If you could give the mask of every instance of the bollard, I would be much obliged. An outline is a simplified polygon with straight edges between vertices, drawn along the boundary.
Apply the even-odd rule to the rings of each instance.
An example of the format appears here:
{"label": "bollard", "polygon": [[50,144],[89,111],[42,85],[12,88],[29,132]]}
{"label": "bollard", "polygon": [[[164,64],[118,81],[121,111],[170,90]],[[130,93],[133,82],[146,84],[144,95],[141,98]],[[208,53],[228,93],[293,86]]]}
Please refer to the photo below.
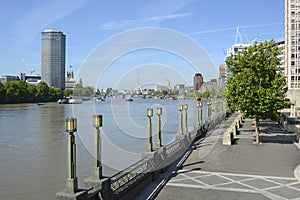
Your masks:
{"label": "bollard", "polygon": [[157,124],[157,128],[156,143],[156,148],[158,148],[162,147],[161,134],[161,121],[162,109],[163,108],[159,107],[157,109],[158,122]]}
{"label": "bollard", "polygon": [[147,146],[147,150],[148,152],[152,152],[153,151],[152,136],[152,125],[151,118],[153,115],[153,109],[149,108],[147,109],[148,125],[148,137]]}

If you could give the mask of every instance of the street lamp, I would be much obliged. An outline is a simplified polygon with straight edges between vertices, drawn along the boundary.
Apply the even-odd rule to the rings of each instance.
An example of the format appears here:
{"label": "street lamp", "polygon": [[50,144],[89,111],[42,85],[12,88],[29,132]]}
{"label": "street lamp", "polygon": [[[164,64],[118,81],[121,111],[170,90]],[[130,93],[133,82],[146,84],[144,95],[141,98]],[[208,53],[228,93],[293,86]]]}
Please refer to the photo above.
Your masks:
{"label": "street lamp", "polygon": [[183,134],[183,118],[182,113],[183,109],[183,105],[179,105],[180,117],[179,121],[180,119],[179,124],[179,133],[182,134]]}
{"label": "street lamp", "polygon": [[153,151],[152,136],[152,125],[151,118],[153,115],[153,110],[152,108],[148,108],[147,110],[148,124],[148,135],[147,150],[148,152],[152,152]]}
{"label": "street lamp", "polygon": [[76,150],[75,137],[73,133],[77,131],[77,119],[72,117],[66,119],[66,132],[70,133],[69,134],[68,139],[68,174],[66,182],[66,186],[69,191],[70,189],[70,192],[75,193],[78,191],[78,183],[76,173]]}
{"label": "street lamp", "polygon": [[211,118],[212,110],[211,106],[212,102],[209,100],[207,103],[208,106],[207,109],[208,120],[212,119]]}
{"label": "street lamp", "polygon": [[161,122],[162,108],[160,107],[158,107],[157,110],[158,121],[157,128],[156,144],[156,147],[159,148],[162,146],[161,135]]}
{"label": "street lamp", "polygon": [[102,174],[101,154],[101,142],[100,127],[102,127],[102,115],[94,115],[93,118],[93,125],[95,128],[96,129],[94,137],[94,152],[95,156],[94,161],[94,166],[93,170],[94,172],[94,176],[98,178],[96,179],[100,179],[103,177]]}
{"label": "street lamp", "polygon": [[200,126],[202,125],[202,103],[203,102],[199,101],[197,103],[197,125]]}
{"label": "street lamp", "polygon": [[185,104],[184,107],[185,112],[184,119],[184,129],[185,133],[188,133],[188,123],[187,116],[188,104]]}

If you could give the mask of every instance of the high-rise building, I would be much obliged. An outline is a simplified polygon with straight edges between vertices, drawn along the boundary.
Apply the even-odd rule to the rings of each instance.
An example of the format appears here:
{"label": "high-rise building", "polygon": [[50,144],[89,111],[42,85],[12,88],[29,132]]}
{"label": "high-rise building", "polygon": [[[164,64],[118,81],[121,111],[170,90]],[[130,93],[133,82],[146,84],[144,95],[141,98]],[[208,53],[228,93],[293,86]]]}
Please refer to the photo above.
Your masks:
{"label": "high-rise building", "polygon": [[[242,52],[243,50],[244,49],[250,46],[252,44],[246,44],[243,43],[239,44],[235,44],[231,46],[231,47],[227,49],[227,53],[225,59],[229,58],[230,56],[238,54]],[[231,73],[231,72],[225,64],[225,84],[227,80],[230,77]]]}
{"label": "high-rise building", "polygon": [[296,104],[297,107],[300,107],[300,14],[300,0],[285,0],[285,39],[284,43],[285,47],[284,55],[285,63],[284,62],[285,68],[285,75],[287,79],[287,85],[288,89],[287,96],[292,102]]}
{"label": "high-rise building", "polygon": [[226,71],[226,65],[224,64],[220,64],[219,69],[219,84],[220,86],[224,86],[225,85]]}
{"label": "high-rise building", "polygon": [[194,77],[194,91],[196,91],[200,90],[200,89],[203,84],[203,78],[201,73],[196,73]]}
{"label": "high-rise building", "polygon": [[65,62],[66,36],[59,30],[46,30],[42,32],[42,36],[41,59],[41,79],[48,84],[49,87],[60,88],[63,90],[65,89]]}

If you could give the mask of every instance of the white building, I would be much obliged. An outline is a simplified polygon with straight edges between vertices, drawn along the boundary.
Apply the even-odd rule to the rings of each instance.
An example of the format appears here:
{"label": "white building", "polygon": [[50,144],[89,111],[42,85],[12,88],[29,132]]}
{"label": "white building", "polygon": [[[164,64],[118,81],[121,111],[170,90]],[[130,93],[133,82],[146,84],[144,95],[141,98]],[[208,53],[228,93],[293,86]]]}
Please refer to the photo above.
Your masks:
{"label": "white building", "polygon": [[[231,55],[235,55],[242,52],[244,48],[248,47],[252,44],[246,44],[240,43],[242,44],[235,44],[231,46],[231,47],[227,49],[227,51],[225,59],[229,58]],[[225,77],[225,84],[227,80],[231,74],[231,73],[227,66],[225,68],[226,79]]]}
{"label": "white building", "polygon": [[295,103],[296,107],[300,107],[300,0],[285,0],[285,58],[285,74],[287,78],[287,83],[288,91],[287,96],[291,101],[291,102]]}

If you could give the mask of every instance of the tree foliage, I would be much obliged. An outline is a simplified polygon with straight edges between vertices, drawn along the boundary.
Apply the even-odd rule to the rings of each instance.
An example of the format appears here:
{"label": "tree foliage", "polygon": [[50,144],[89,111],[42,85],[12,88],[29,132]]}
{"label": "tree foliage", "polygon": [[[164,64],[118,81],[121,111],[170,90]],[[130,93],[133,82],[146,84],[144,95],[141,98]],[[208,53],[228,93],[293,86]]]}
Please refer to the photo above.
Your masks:
{"label": "tree foliage", "polygon": [[73,94],[73,89],[67,88],[66,90],[65,88],[64,95],[65,96],[72,96]]}
{"label": "tree foliage", "polygon": [[75,96],[90,96],[94,94],[94,90],[93,88],[88,86],[89,87],[83,87],[83,85],[81,84],[76,84],[74,89],[73,94]]}
{"label": "tree foliage", "polygon": [[0,103],[26,103],[45,102],[56,101],[60,98],[62,98],[63,94],[61,90],[58,88],[49,88],[47,84],[44,82],[40,82],[37,86],[29,84],[24,81],[10,81],[12,82],[7,82],[4,84],[0,83]]}
{"label": "tree foliage", "polygon": [[286,87],[286,83],[285,78],[282,74],[279,66],[280,62],[278,56],[282,50],[275,44],[274,39],[263,43],[256,43],[245,49],[240,54],[232,55],[225,61],[232,74],[228,79],[225,92],[227,103],[230,108],[235,111],[241,111],[248,117],[255,117],[257,121],[260,119],[265,119],[270,118],[275,120],[279,117],[278,110],[289,106],[289,101],[284,96],[284,87]]}

